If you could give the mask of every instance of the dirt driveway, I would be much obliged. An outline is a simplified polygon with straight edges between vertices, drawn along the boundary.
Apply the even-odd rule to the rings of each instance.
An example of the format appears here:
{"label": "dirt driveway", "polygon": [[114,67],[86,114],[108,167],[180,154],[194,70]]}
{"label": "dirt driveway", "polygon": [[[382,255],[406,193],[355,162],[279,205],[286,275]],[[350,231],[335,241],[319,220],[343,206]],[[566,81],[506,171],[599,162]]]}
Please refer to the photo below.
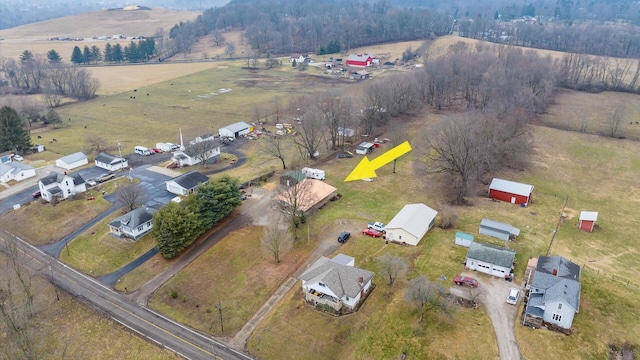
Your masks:
{"label": "dirt driveway", "polygon": [[[461,275],[473,277],[479,280],[478,290],[480,294],[477,299],[484,305],[492,323],[497,339],[499,350],[500,360],[517,360],[522,358],[519,352],[518,346],[515,340],[514,331],[514,326],[519,308],[522,302],[522,288],[518,306],[510,305],[506,303],[506,298],[511,287],[519,288],[515,282],[508,282],[502,279],[485,275],[479,276],[479,273],[469,272],[463,272]],[[450,290],[452,294],[468,299],[470,295],[468,288],[457,286],[453,286]]]}

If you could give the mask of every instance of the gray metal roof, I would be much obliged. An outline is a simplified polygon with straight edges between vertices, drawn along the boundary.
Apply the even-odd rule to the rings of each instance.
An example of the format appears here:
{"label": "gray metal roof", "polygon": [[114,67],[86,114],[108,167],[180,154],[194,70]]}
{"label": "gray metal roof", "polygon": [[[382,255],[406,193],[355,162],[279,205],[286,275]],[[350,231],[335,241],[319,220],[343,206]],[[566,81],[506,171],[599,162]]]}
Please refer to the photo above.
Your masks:
{"label": "gray metal roof", "polygon": [[530,286],[545,290],[544,299],[545,304],[552,301],[563,300],[570,304],[577,312],[579,308],[581,282],[568,279],[538,271],[536,271]]}
{"label": "gray metal roof", "polygon": [[197,171],[190,171],[171,180],[173,181],[185,189],[189,190],[193,189],[199,185],[199,184],[208,182],[209,178],[205,175]]}
{"label": "gray metal roof", "polygon": [[526,313],[529,315],[540,318],[544,317],[544,311],[542,308],[544,305],[544,294],[538,293],[531,293],[529,296],[529,301],[527,302]]}
{"label": "gray metal roof", "polygon": [[480,227],[484,227],[493,229],[508,233],[515,236],[518,236],[520,232],[520,229],[516,228],[509,224],[504,223],[488,219],[482,219],[480,225]]}
{"label": "gray metal roof", "polygon": [[521,183],[511,181],[497,178],[494,178],[491,183],[489,189],[492,189],[523,196],[528,196],[532,193],[534,186],[532,185]]}
{"label": "gray metal roof", "polygon": [[567,259],[560,256],[539,256],[536,271],[554,275],[554,270],[556,270],[556,276],[580,282],[581,267]]}
{"label": "gray metal roof", "polygon": [[321,282],[340,298],[345,295],[352,297],[356,297],[363,287],[359,282],[359,278],[363,278],[363,284],[368,283],[373,277],[376,274],[370,271],[352,266],[348,266],[337,263],[323,256],[318,259],[311,267],[299,276],[299,279],[306,281],[317,281]]}
{"label": "gray metal roof", "polygon": [[349,263],[355,260],[353,257],[345,255],[341,253],[339,254],[337,254],[331,261],[338,264],[348,266]]}
{"label": "gray metal roof", "polygon": [[73,180],[75,186],[80,185],[84,183],[85,183],[85,181],[83,177],[78,173],[75,173],[70,175],[70,176]]}
{"label": "gray metal roof", "polygon": [[243,122],[238,122],[231,124],[224,127],[223,128],[235,133],[243,130],[249,129],[250,126],[247,123]]}
{"label": "gray metal roof", "polygon": [[386,226],[386,230],[390,233],[390,229],[400,228],[417,237],[421,237],[429,228],[429,226],[436,216],[437,212],[424,204],[419,203],[415,204],[406,204]]}
{"label": "gray metal roof", "polygon": [[515,258],[515,251],[508,249],[498,247],[491,245],[474,242],[471,242],[466,257],[500,266],[506,268],[511,268]]}
{"label": "gray metal roof", "polygon": [[52,171],[44,177],[39,179],[40,182],[45,186],[55,183],[59,183],[64,179],[65,175]]}
{"label": "gray metal roof", "polygon": [[118,157],[105,153],[100,153],[95,159],[95,161],[111,165],[118,164],[118,163],[126,161],[125,159]]}
{"label": "gray metal roof", "polygon": [[127,213],[113,220],[109,225],[115,228],[119,228],[124,225],[131,228],[135,228],[153,219],[153,213],[157,210],[152,208],[143,206]]}
{"label": "gray metal roof", "polygon": [[84,153],[80,152],[77,152],[63,157],[58,160],[60,160],[68,164],[73,163],[80,160],[87,159],[87,157]]}

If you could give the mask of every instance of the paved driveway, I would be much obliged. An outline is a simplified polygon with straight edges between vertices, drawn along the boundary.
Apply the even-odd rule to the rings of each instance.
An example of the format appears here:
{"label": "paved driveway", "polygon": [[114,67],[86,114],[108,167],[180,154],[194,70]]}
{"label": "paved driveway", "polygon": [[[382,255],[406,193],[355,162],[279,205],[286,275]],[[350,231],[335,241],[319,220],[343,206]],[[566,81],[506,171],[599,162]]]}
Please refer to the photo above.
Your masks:
{"label": "paved driveway", "polygon": [[[508,282],[503,279],[486,275],[481,276],[476,272],[462,272],[461,275],[473,277],[479,280],[478,290],[480,294],[477,299],[483,304],[491,320],[497,339],[499,350],[500,360],[517,360],[521,358],[514,334],[514,327],[518,311],[522,303],[522,288],[518,306],[510,305],[506,303],[506,298],[511,287],[519,288],[515,282]],[[469,288],[454,286],[449,290],[452,294],[469,299],[470,295]]]}

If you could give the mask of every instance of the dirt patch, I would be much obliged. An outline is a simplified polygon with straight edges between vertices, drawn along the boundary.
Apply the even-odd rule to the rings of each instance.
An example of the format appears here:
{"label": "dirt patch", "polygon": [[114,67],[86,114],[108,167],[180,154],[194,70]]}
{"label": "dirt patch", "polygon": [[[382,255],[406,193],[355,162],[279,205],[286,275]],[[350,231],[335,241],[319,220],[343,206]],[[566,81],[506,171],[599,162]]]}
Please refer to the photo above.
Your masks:
{"label": "dirt patch", "polygon": [[635,360],[634,352],[635,346],[628,343],[626,343],[620,347],[613,344],[609,344],[609,360]]}

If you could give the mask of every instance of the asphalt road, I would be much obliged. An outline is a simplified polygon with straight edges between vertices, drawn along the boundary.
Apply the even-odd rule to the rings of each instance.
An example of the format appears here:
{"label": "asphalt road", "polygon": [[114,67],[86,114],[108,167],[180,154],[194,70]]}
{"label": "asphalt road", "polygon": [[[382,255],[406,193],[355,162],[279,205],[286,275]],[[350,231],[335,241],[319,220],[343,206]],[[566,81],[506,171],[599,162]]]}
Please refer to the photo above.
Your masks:
{"label": "asphalt road", "polygon": [[81,301],[101,310],[105,314],[141,336],[188,359],[220,359],[243,360],[252,358],[244,353],[228,347],[215,339],[192,330],[126,298],[99,282],[59,262],[53,257],[0,229],[0,251],[5,251],[10,240],[14,242],[19,254],[18,257],[24,266],[50,280],[53,284]]}

